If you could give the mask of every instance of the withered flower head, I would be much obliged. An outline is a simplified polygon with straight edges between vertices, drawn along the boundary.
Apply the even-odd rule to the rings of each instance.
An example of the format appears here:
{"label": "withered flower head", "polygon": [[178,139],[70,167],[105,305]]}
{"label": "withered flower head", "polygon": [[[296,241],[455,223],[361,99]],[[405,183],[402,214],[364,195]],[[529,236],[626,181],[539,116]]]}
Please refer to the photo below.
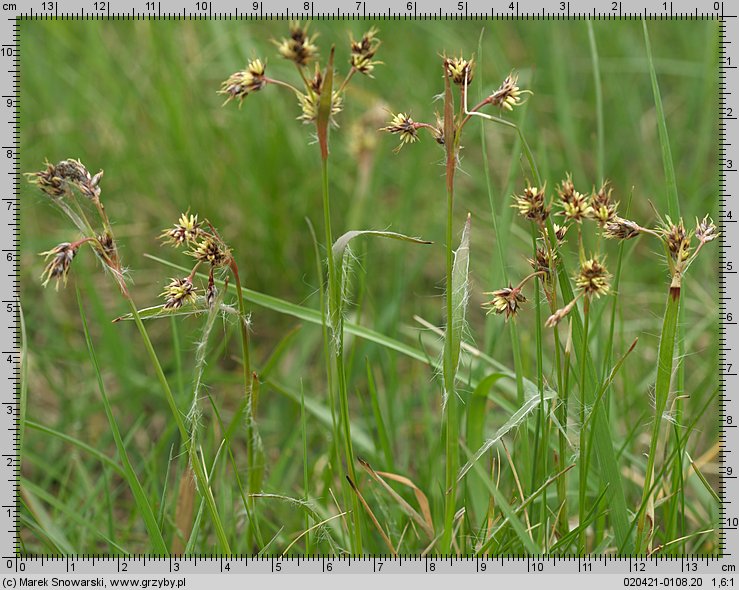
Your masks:
{"label": "withered flower head", "polygon": [[170,283],[164,289],[160,296],[165,298],[164,309],[178,309],[184,304],[194,303],[196,300],[197,291],[190,278],[172,278]]}
{"label": "withered flower head", "polygon": [[474,77],[474,59],[467,60],[460,56],[459,58],[444,58],[444,67],[446,75],[448,75],[452,82],[460,86],[464,86],[466,79],[466,84],[469,85],[472,81]]}
{"label": "withered flower head", "polygon": [[214,278],[213,267],[211,267],[208,280],[208,285],[206,291],[205,297],[207,305],[211,307],[214,305],[217,294],[217,290],[215,284]]}
{"label": "withered flower head", "polygon": [[234,73],[228,79],[223,82],[219,93],[227,96],[226,102],[236,99],[241,103],[250,93],[260,91],[267,83],[265,76],[265,65],[260,59],[256,59],[249,62],[245,70]]}
{"label": "withered flower head", "polygon": [[703,244],[712,241],[718,237],[717,229],[711,218],[707,214],[700,222],[696,217],[696,222],[695,237]]}
{"label": "withered flower head", "polygon": [[545,247],[537,246],[536,250],[535,257],[527,260],[535,272],[544,272],[546,278],[549,278],[551,271],[553,268],[553,263],[556,259],[557,255]]}
{"label": "withered flower head", "polygon": [[444,129],[444,124],[442,118],[437,111],[436,116],[436,123],[430,130],[431,133],[434,139],[438,144],[443,146],[445,144]]}
{"label": "withered flower head", "polygon": [[598,191],[591,196],[590,203],[590,217],[598,222],[602,228],[609,222],[613,220],[617,217],[617,211],[618,203],[612,200],[612,189],[606,181]]}
{"label": "withered flower head", "polygon": [[226,245],[220,240],[213,236],[205,234],[200,241],[195,243],[192,249],[187,254],[193,257],[200,262],[208,263],[214,267],[222,267],[227,265],[230,261],[230,252]]}
{"label": "withered flower head", "polygon": [[58,245],[51,250],[39,254],[43,256],[49,261],[43,272],[41,277],[43,280],[42,284],[45,288],[53,278],[56,282],[55,288],[58,290],[60,282],[66,285],[71,263],[78,249],[79,245],[66,242]]}
{"label": "withered flower head", "polygon": [[[310,91],[306,94],[300,93],[298,97],[299,104],[302,112],[298,119],[307,124],[313,122],[317,119],[318,115],[320,100],[320,93]],[[332,92],[331,111],[331,124],[337,125],[333,117],[343,109],[343,98],[337,91]]]}
{"label": "withered flower head", "polygon": [[55,197],[61,196],[67,193],[71,187],[75,187],[86,197],[92,199],[99,198],[100,192],[99,182],[103,175],[103,170],[92,176],[83,164],[79,160],[69,159],[61,161],[55,165],[46,162],[46,169],[42,171],[28,175],[31,182],[35,184],[44,192],[50,196]]}
{"label": "withered flower head", "polygon": [[373,59],[381,42],[376,37],[378,30],[373,27],[365,33],[359,41],[351,40],[351,50],[350,65],[357,71],[370,77],[375,65],[383,63]]}
{"label": "withered flower head", "polygon": [[198,219],[198,215],[194,215],[187,213],[182,213],[177,223],[171,228],[163,230],[159,238],[176,247],[193,241],[200,237],[202,224]]}
{"label": "withered flower head", "polygon": [[616,215],[604,224],[603,229],[603,234],[606,238],[610,239],[627,240],[635,237],[640,234],[643,230],[638,224],[630,220],[625,219]]}
{"label": "withered flower head", "polygon": [[594,296],[599,297],[608,293],[610,288],[609,281],[611,276],[604,265],[596,258],[590,258],[581,265],[575,280],[577,288],[581,290],[586,296]]}
{"label": "withered flower head", "polygon": [[290,36],[276,43],[280,55],[286,59],[294,62],[299,66],[305,66],[315,59],[318,54],[318,49],[314,42],[316,35],[308,36],[308,24],[304,28],[299,22],[295,21],[290,24]]}
{"label": "withered flower head", "polygon": [[111,260],[115,260],[117,256],[116,247],[113,238],[107,231],[96,236],[96,241],[103,253],[107,258]]}
{"label": "withered flower head", "polygon": [[492,299],[488,302],[484,303],[483,306],[489,308],[487,313],[494,312],[497,314],[505,314],[505,319],[507,322],[509,318],[516,315],[520,308],[520,304],[527,302],[519,287],[514,287],[510,286],[485,294],[492,295]]}
{"label": "withered flower head", "polygon": [[576,190],[569,174],[557,190],[559,197],[562,210],[561,214],[567,219],[582,224],[582,220],[589,215],[591,209],[585,196]]}
{"label": "withered flower head", "polygon": [[399,113],[394,115],[388,126],[381,128],[380,130],[399,135],[400,143],[396,151],[398,151],[406,144],[412,143],[418,140],[418,124],[411,119],[410,115],[403,113]]}
{"label": "withered flower head", "polygon": [[545,322],[545,326],[549,328],[553,328],[555,326],[565,318],[572,310],[576,304],[577,298],[575,298],[562,308],[558,309],[552,314],[549,316]]}
{"label": "withered flower head", "polygon": [[560,226],[554,222],[553,228],[556,239],[559,245],[564,242],[565,238],[568,228],[566,225]]}
{"label": "withered flower head", "polygon": [[545,195],[545,186],[541,188],[528,186],[524,190],[524,195],[514,195],[514,206],[524,218],[543,224],[549,216],[551,207],[546,204]]}
{"label": "withered flower head", "polygon": [[521,95],[527,93],[531,92],[522,90],[518,87],[518,75],[511,72],[498,89],[491,95],[487,99],[489,103],[509,111],[513,111],[513,108],[521,104]]}
{"label": "withered flower head", "polygon": [[679,263],[685,262],[689,258],[692,233],[686,231],[682,217],[677,224],[674,224],[670,218],[666,216],[666,221],[658,230],[667,246],[671,257],[674,262]]}

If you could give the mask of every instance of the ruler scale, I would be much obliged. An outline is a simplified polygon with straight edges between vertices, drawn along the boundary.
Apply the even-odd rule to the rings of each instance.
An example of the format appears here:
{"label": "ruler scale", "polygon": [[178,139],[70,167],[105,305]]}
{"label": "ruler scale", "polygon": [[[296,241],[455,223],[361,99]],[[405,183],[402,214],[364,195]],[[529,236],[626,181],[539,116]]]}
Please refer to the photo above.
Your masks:
{"label": "ruler scale", "polygon": [[[736,463],[739,452],[739,311],[734,302],[739,289],[739,227],[739,210],[733,206],[739,192],[739,153],[736,140],[739,105],[733,100],[739,90],[739,53],[736,48],[739,31],[738,7],[728,2],[661,2],[628,0],[603,2],[597,9],[583,0],[549,2],[500,0],[486,3],[475,0],[438,2],[368,0],[345,2],[317,1],[253,2],[176,0],[156,1],[122,0],[88,1],[70,0],[34,1],[0,2],[0,84],[1,98],[0,136],[3,188],[0,208],[4,223],[0,238],[4,280],[0,281],[0,298],[3,316],[0,325],[1,409],[0,438],[0,576],[5,587],[16,587],[23,577],[55,577],[63,580],[99,578],[109,585],[112,579],[145,577],[163,581],[161,587],[206,587],[209,575],[221,576],[217,583],[225,588],[251,582],[241,576],[292,574],[411,574],[415,575],[456,574],[535,576],[540,584],[543,576],[557,576],[559,581],[575,587],[607,582],[615,587],[648,585],[729,588],[739,585],[734,556],[739,554],[739,474]],[[417,556],[399,557],[218,557],[158,558],[154,556],[108,557],[29,557],[20,555],[18,493],[20,462],[18,457],[21,383],[19,252],[19,156],[20,144],[19,111],[20,90],[19,19],[121,20],[126,19],[232,20],[289,19],[328,19],[459,20],[561,20],[590,18],[600,20],[718,20],[722,47],[719,66],[720,220],[720,418],[723,429],[720,437],[721,557],[561,557],[547,556],[443,559]],[[600,576],[587,582],[587,573]]]}

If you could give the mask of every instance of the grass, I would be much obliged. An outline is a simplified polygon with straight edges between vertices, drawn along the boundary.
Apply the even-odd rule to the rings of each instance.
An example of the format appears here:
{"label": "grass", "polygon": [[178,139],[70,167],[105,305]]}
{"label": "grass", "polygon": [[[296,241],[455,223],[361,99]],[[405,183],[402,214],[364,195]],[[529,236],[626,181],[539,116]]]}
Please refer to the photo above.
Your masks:
{"label": "grass", "polygon": [[[133,282],[128,284],[142,321],[110,321],[133,312],[87,251],[74,259],[68,290],[41,289],[38,252],[79,237],[32,186],[21,187],[21,274],[23,321],[22,546],[27,553],[440,553],[485,554],[635,552],[714,554],[718,553],[718,404],[718,248],[707,244],[682,283],[678,307],[670,297],[669,256],[649,234],[618,244],[583,230],[584,251],[601,253],[613,276],[611,295],[581,301],[555,330],[542,326],[548,315],[578,295],[572,278],[580,265],[576,227],[561,248],[557,281],[548,299],[540,275],[523,286],[528,303],[510,322],[480,309],[487,292],[529,275],[533,227],[509,206],[528,180],[553,192],[568,170],[582,193],[609,178],[623,214],[650,228],[658,222],[651,206],[674,221],[718,214],[717,87],[716,22],[609,22],[499,22],[483,23],[313,22],[324,67],[335,42],[338,77],[347,71],[347,29],[357,39],[374,24],[382,41],[373,79],[353,79],[323,155],[310,136],[322,130],[293,120],[301,112],[292,93],[268,86],[236,108],[215,94],[222,80],[255,57],[266,58],[269,77],[296,80],[294,65],[277,57],[270,40],[285,37],[287,23],[244,23],[28,21],[21,23],[21,171],[39,170],[43,162],[77,156],[92,169],[105,168],[102,199]],[[155,237],[187,209],[213,221],[235,253],[241,276],[216,283],[232,318],[249,316],[249,324],[189,314],[162,321],[151,309],[168,278],[189,272],[182,257],[161,249]],[[513,68],[533,95],[510,115],[487,108],[498,120],[466,125],[458,162],[427,136],[393,155],[394,138],[376,132],[398,110],[433,123],[432,97],[444,92],[440,55],[478,57],[469,97],[487,97]],[[362,230],[422,237],[434,243],[422,246],[356,238]],[[196,428],[184,419],[194,399],[199,409]],[[207,268],[193,280],[206,284]],[[182,446],[197,431],[191,451]]]}

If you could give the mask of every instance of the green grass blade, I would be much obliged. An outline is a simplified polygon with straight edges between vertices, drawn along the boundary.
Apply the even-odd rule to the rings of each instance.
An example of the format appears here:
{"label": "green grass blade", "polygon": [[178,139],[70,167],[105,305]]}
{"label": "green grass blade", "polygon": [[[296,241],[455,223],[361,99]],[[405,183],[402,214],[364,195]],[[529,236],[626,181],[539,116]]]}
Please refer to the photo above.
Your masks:
{"label": "green grass blade", "polygon": [[459,247],[454,254],[454,263],[452,269],[452,291],[450,296],[452,304],[451,330],[446,335],[451,338],[451,367],[455,374],[459,363],[463,333],[465,325],[466,311],[469,294],[469,270],[470,248],[471,217],[469,213],[462,234]]}
{"label": "green grass blade", "polygon": [[666,185],[668,212],[671,217],[676,220],[680,217],[680,210],[675,172],[663,105],[654,64],[650,40],[646,20],[642,21],[647,56],[657,118],[657,122],[660,145]]}
{"label": "green grass blade", "polygon": [[148,532],[154,553],[158,555],[168,555],[169,551],[164,540],[155,515],[130,461],[108,399],[100,369],[89,332],[81,297],[78,290],[77,297],[80,316],[89,355],[97,380],[99,390],[109,424],[123,468],[126,481],[134,497],[135,501]]}
{"label": "green grass blade", "polygon": [[592,20],[586,20],[587,26],[591,58],[593,65],[593,70],[596,104],[597,138],[597,147],[596,154],[598,182],[605,182],[605,135],[603,105],[603,97],[601,79],[600,64],[595,34]]}
{"label": "green grass blade", "polygon": [[489,491],[495,499],[496,505],[505,516],[514,532],[523,545],[528,554],[537,555],[541,553],[541,549],[533,540],[527,531],[527,527],[519,518],[514,509],[508,502],[504,493],[499,490],[493,483],[480,464],[473,460],[471,453],[469,463],[477,472],[480,479],[485,482]]}

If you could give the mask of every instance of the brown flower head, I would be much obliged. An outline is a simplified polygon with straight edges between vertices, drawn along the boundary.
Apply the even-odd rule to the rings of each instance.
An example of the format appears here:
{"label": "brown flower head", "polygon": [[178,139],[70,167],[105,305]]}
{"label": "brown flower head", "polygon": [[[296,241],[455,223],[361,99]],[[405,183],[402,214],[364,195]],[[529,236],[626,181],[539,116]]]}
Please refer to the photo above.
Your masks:
{"label": "brown flower head", "polygon": [[521,96],[526,93],[530,93],[530,91],[521,90],[518,85],[518,75],[511,73],[494,93],[488,97],[487,101],[491,104],[510,111],[515,107],[521,104]]}
{"label": "brown flower head", "polygon": [[690,253],[690,244],[692,233],[686,231],[682,217],[676,225],[668,216],[665,221],[658,230],[667,247],[673,262],[682,264],[688,260]]}
{"label": "brown flower head", "polygon": [[388,125],[379,130],[399,135],[400,143],[396,150],[399,151],[405,144],[413,143],[418,140],[418,124],[412,120],[409,114],[399,113],[394,115],[392,119]]}
{"label": "brown flower head", "polygon": [[703,244],[712,241],[717,238],[719,234],[715,225],[710,217],[707,214],[700,222],[696,217],[696,224],[695,235],[699,242]]}
{"label": "brown flower head", "polygon": [[[298,101],[302,112],[298,119],[303,121],[306,125],[317,120],[320,102],[320,92],[316,92],[309,90],[307,93],[298,95]],[[343,98],[337,91],[332,92],[331,111],[331,124],[336,125],[334,116],[343,110]]]}
{"label": "brown flower head", "polygon": [[279,42],[275,42],[282,57],[294,62],[299,66],[306,66],[318,56],[318,49],[314,42],[316,36],[308,36],[308,24],[304,28],[299,22],[295,21],[290,24],[290,34],[288,38],[284,38]]}
{"label": "brown flower head", "polygon": [[194,303],[196,301],[197,291],[189,277],[184,278],[172,278],[170,283],[164,289],[160,296],[165,298],[164,309],[178,309],[184,304]]}
{"label": "brown flower head", "polygon": [[557,190],[560,199],[561,213],[566,219],[578,223],[582,223],[582,220],[589,215],[591,209],[585,196],[576,190],[569,174]]}
{"label": "brown flower head", "polygon": [[598,222],[601,227],[605,227],[607,223],[613,220],[617,217],[617,211],[618,203],[612,200],[612,189],[606,181],[598,191],[591,196],[590,203],[590,217]]}
{"label": "brown flower head", "polygon": [[210,308],[214,305],[217,294],[217,289],[215,285],[213,267],[211,267],[208,280],[208,283],[205,296],[206,302]]}
{"label": "brown flower head", "polygon": [[219,239],[206,233],[199,242],[195,242],[191,250],[187,254],[193,257],[200,262],[207,263],[215,267],[222,267],[228,265],[231,260],[231,256],[230,251],[224,243]]}
{"label": "brown flower head", "polygon": [[520,308],[520,304],[525,303],[526,299],[521,292],[519,287],[513,287],[509,283],[508,287],[484,294],[492,295],[492,299],[488,302],[484,303],[483,306],[489,309],[488,313],[493,312],[497,314],[505,314],[506,321],[511,317],[516,315]]}
{"label": "brown flower head", "polygon": [[198,215],[193,215],[188,213],[182,213],[177,223],[171,228],[163,230],[160,236],[161,239],[175,247],[186,244],[199,238],[202,232],[202,223],[198,219]]}
{"label": "brown flower head", "polygon": [[241,103],[250,93],[260,91],[267,83],[265,76],[265,66],[260,59],[256,59],[249,62],[245,70],[234,73],[228,79],[223,82],[219,93],[226,96],[226,102],[236,99]]}
{"label": "brown flower head", "polygon": [[452,82],[460,86],[464,86],[466,79],[466,84],[469,85],[472,81],[474,77],[474,59],[467,60],[460,56],[459,58],[444,58],[444,67],[446,75],[448,75]]}
{"label": "brown flower head", "polygon": [[30,181],[36,185],[49,196],[58,197],[67,194],[73,186],[78,189],[81,194],[88,198],[93,199],[99,198],[100,192],[99,182],[103,175],[103,170],[93,176],[79,160],[68,159],[61,161],[55,165],[46,162],[46,170],[29,174]]}
{"label": "brown flower head", "polygon": [[45,288],[53,278],[56,282],[55,288],[58,290],[60,282],[66,285],[71,264],[79,247],[79,243],[69,243],[65,242],[58,245],[51,250],[39,254],[43,256],[49,261],[44,270],[41,277],[43,280],[42,284]]}
{"label": "brown flower head", "polygon": [[554,266],[554,262],[557,256],[555,252],[550,251],[547,247],[537,246],[534,258],[528,259],[527,260],[535,272],[543,272],[547,274],[543,275],[548,279]]}
{"label": "brown flower head", "polygon": [[375,66],[383,63],[373,59],[381,42],[376,37],[378,30],[373,27],[365,33],[359,41],[351,40],[351,53],[350,62],[353,69],[370,77]]}
{"label": "brown flower head", "polygon": [[635,237],[643,231],[643,228],[633,221],[622,218],[616,215],[603,225],[603,234],[606,238],[610,239],[627,240]]}
{"label": "brown flower head", "polygon": [[608,293],[610,288],[609,281],[611,276],[604,265],[596,258],[590,258],[581,265],[578,273],[575,278],[576,286],[587,296],[594,296],[599,297]]}
{"label": "brown flower head", "polygon": [[545,186],[541,188],[528,186],[524,190],[523,195],[514,195],[514,203],[512,206],[518,209],[520,215],[529,220],[542,224],[545,222],[549,215],[551,207],[546,204],[545,193]]}

